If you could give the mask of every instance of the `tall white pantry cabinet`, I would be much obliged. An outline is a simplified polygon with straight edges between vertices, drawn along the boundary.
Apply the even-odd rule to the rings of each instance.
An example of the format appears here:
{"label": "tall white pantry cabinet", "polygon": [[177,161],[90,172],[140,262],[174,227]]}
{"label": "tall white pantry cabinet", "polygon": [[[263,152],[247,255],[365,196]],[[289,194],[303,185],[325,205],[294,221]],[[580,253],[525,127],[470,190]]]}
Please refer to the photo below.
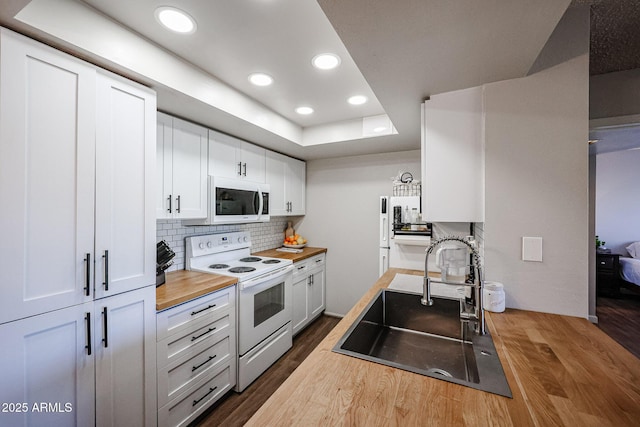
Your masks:
{"label": "tall white pantry cabinet", "polygon": [[155,233],[154,190],[156,98],[152,91],[5,29],[0,29],[0,197],[4,208],[0,220],[0,377],[0,425],[50,425],[61,426],[118,425],[137,426],[156,425],[155,298]]}

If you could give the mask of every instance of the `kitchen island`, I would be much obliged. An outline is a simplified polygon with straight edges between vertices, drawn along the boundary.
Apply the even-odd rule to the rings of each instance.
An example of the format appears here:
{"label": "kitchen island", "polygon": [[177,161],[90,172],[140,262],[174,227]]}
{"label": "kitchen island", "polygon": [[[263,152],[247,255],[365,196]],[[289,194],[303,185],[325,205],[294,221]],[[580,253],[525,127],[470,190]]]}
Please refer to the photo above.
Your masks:
{"label": "kitchen island", "polygon": [[248,422],[247,426],[322,425],[402,426],[419,425],[450,426],[637,426],[640,419],[640,360],[634,356],[586,319],[527,311],[507,309],[504,313],[488,313],[487,322],[513,394],[512,399],[332,352],[334,346],[380,288],[386,288],[397,273],[421,275],[417,270],[389,269]]}

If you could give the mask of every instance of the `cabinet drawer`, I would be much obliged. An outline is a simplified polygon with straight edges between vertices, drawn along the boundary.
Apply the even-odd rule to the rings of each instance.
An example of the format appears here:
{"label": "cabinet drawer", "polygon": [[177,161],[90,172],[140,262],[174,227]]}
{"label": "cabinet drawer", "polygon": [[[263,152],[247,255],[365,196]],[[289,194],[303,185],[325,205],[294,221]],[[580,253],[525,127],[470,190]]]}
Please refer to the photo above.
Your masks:
{"label": "cabinet drawer", "polygon": [[299,277],[303,277],[307,275],[307,272],[309,268],[309,263],[308,265],[307,260],[303,260],[305,261],[301,261],[294,264],[293,276],[294,280]]}
{"label": "cabinet drawer", "polygon": [[221,368],[212,378],[207,380],[202,384],[187,391],[177,398],[159,409],[158,414],[158,427],[164,427],[184,426],[192,421],[234,386],[236,374],[234,362]]}
{"label": "cabinet drawer", "polygon": [[158,370],[158,405],[163,406],[178,395],[192,386],[199,380],[211,375],[216,368],[224,364],[235,363],[235,339],[227,335],[191,357],[183,357],[175,360],[167,366]]}
{"label": "cabinet drawer", "polygon": [[322,268],[324,268],[325,264],[326,257],[324,253],[321,254],[320,254],[310,258],[306,261],[308,265],[308,270],[314,270]]}
{"label": "cabinet drawer", "polygon": [[223,337],[231,334],[235,336],[235,311],[227,309],[222,318],[211,322],[206,321],[202,322],[194,322],[194,328],[190,328],[175,334],[157,343],[157,362],[158,368],[164,367],[180,357],[208,346],[218,341]]}
{"label": "cabinet drawer", "polygon": [[235,285],[227,288],[160,312],[157,315],[157,340],[160,341],[172,335],[193,327],[191,322],[204,318],[208,318],[212,321],[217,319],[227,313],[230,306],[235,306]]}
{"label": "cabinet drawer", "polygon": [[612,270],[614,267],[614,258],[612,257],[598,257],[597,260],[597,269],[600,270]]}

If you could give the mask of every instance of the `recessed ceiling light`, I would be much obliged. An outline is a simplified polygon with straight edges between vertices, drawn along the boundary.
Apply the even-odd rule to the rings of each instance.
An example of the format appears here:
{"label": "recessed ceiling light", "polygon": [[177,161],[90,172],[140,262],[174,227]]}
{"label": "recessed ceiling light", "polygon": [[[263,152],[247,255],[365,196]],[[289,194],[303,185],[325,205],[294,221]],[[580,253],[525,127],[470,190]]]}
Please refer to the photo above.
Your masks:
{"label": "recessed ceiling light", "polygon": [[179,9],[172,7],[163,6],[156,9],[155,12],[156,19],[165,27],[177,33],[188,34],[195,32],[196,28],[196,22],[189,14]]}
{"label": "recessed ceiling light", "polygon": [[313,108],[305,106],[302,106],[295,109],[295,112],[302,115],[308,115],[313,113],[314,112]]}
{"label": "recessed ceiling light", "polygon": [[273,79],[270,75],[263,73],[251,73],[248,78],[251,83],[257,86],[268,86],[272,84],[273,83]]}
{"label": "recessed ceiling light", "polygon": [[367,102],[368,98],[366,96],[360,95],[356,95],[351,97],[347,100],[349,104],[355,105],[361,105]]}
{"label": "recessed ceiling light", "polygon": [[380,133],[386,130],[388,128],[385,126],[378,126],[373,129],[373,132]]}
{"label": "recessed ceiling light", "polygon": [[315,56],[312,60],[313,66],[319,69],[324,70],[329,70],[337,67],[341,63],[340,57],[334,54],[330,53],[324,53]]}

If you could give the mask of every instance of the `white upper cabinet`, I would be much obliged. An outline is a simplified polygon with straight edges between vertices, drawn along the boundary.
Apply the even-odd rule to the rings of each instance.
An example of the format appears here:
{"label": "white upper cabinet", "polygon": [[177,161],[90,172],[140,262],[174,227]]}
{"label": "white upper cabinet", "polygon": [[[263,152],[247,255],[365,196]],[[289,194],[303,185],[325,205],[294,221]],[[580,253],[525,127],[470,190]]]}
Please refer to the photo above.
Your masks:
{"label": "white upper cabinet", "polygon": [[209,175],[240,179],[244,179],[255,182],[265,183],[265,154],[266,150],[260,147],[242,140],[211,130],[209,132]]}
{"label": "white upper cabinet", "polygon": [[97,115],[99,119],[96,125],[96,209],[95,252],[96,298],[118,293],[155,283],[155,214],[153,206],[154,192],[154,178],[153,173],[156,136],[156,97],[151,91],[132,85],[128,82],[98,74],[97,79]]}
{"label": "white upper cabinet", "polygon": [[92,300],[94,235],[96,71],[86,64],[3,29],[0,34],[0,188],[0,197],[4,206],[0,228],[2,239],[0,251],[0,323]]}
{"label": "white upper cabinet", "polygon": [[422,206],[424,219],[430,222],[484,222],[484,134],[483,87],[477,87],[433,96],[423,103],[422,155],[422,189],[423,193]]}
{"label": "white upper cabinet", "polygon": [[0,224],[3,243],[0,249],[0,323],[70,306],[155,283],[155,223],[153,213],[153,157],[155,96],[152,91],[115,76],[101,74],[86,63],[6,30],[1,31],[0,54],[0,199],[10,202],[11,209],[5,209]]}
{"label": "white upper cabinet", "polygon": [[157,129],[156,180],[158,187],[156,194],[156,219],[195,219],[207,217],[207,129],[162,113],[157,113]]}
{"label": "white upper cabinet", "polygon": [[306,163],[302,161],[274,152],[267,151],[266,158],[266,178],[267,182],[270,186],[270,214],[273,216],[283,216],[304,215],[306,212],[305,201],[306,203]]}

